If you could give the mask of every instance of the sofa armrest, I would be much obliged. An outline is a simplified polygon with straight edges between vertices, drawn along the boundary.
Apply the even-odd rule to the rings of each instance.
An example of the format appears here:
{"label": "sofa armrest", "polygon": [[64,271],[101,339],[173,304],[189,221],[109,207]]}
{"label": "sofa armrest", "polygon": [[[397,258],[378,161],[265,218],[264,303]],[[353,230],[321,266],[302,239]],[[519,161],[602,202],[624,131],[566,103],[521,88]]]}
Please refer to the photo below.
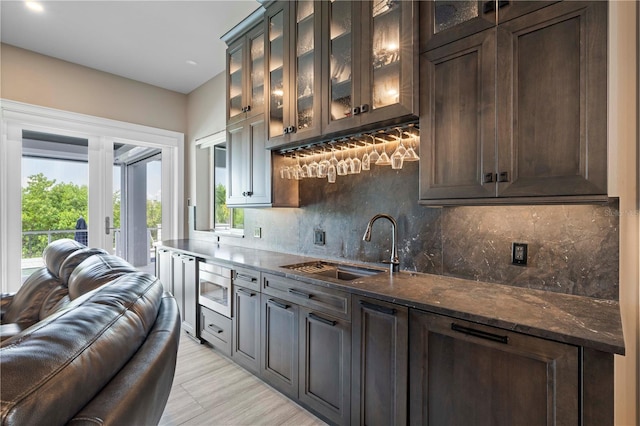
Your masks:
{"label": "sofa armrest", "polygon": [[131,359],[109,383],[81,410],[67,423],[74,426],[99,424],[103,426],[129,424],[159,424],[171,390],[175,371],[180,332],[180,319],[177,302],[170,293],[164,293],[157,319],[145,342]]}

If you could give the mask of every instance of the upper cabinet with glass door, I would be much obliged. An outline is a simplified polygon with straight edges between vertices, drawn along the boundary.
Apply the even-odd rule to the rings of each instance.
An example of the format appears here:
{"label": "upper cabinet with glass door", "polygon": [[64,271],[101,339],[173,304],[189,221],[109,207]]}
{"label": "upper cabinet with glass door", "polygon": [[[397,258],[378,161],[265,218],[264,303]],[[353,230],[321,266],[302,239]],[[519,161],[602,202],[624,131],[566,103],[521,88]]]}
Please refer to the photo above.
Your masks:
{"label": "upper cabinet with glass door", "polygon": [[421,30],[420,41],[420,53],[424,52],[463,38],[494,26],[501,22],[505,22],[549,5],[556,1],[542,1],[491,0],[487,1],[467,0],[430,0],[428,1],[420,1],[420,26]]}
{"label": "upper cabinet with glass door", "polygon": [[[227,68],[228,72],[227,79],[227,123],[231,124],[255,116],[264,112],[265,98],[264,82],[265,54],[264,28],[261,19],[251,20],[255,26],[233,42],[223,36],[223,40],[230,44],[227,50]],[[258,18],[262,17],[261,13]]]}
{"label": "upper cabinet with glass door", "polygon": [[320,135],[320,102],[321,42],[320,31],[321,25],[320,1],[279,1],[273,3],[268,7],[266,15],[267,27],[267,83],[269,100],[268,104],[267,123],[269,147],[285,145]]}
{"label": "upper cabinet with glass door", "polygon": [[416,2],[395,0],[349,1],[335,0],[324,3],[327,29],[323,32],[328,58],[324,71],[325,87],[328,105],[323,109],[323,134],[343,132],[393,120],[398,121],[416,116],[418,112],[417,84],[418,80],[417,42],[418,38],[417,7]]}

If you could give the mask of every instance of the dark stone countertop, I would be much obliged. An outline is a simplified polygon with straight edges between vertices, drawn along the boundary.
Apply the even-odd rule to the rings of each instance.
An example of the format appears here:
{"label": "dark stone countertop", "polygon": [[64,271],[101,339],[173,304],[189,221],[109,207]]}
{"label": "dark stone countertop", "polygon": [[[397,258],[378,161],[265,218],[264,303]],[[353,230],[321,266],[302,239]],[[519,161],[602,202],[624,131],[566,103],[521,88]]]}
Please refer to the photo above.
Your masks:
{"label": "dark stone countertop", "polygon": [[316,258],[219,244],[201,240],[184,240],[159,241],[156,245],[192,254],[200,257],[252,268],[317,285],[345,290],[358,294],[423,310],[539,337],[621,355],[625,352],[619,305],[616,301],[591,298],[429,274],[402,272],[394,274],[384,273],[347,281],[328,278],[316,279],[314,275],[292,271],[281,266],[319,260]]}

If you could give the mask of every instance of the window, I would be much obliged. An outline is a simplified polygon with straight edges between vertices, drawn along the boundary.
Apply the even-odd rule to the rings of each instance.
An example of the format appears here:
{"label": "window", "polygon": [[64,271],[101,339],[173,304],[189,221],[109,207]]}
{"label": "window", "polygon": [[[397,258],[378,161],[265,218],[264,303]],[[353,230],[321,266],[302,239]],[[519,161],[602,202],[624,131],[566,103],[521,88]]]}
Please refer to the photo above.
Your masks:
{"label": "window", "polygon": [[244,236],[244,209],[234,208],[228,208],[226,204],[228,175],[227,171],[226,140],[225,131],[197,141],[196,156],[196,196],[195,231],[212,231],[217,233]]}

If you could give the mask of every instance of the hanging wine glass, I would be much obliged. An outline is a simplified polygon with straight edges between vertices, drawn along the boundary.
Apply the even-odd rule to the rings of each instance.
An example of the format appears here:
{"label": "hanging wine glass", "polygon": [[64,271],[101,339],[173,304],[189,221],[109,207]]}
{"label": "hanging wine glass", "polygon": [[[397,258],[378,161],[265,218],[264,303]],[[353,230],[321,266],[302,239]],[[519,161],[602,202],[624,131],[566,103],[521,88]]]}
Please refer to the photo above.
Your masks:
{"label": "hanging wine glass", "polygon": [[311,152],[311,157],[313,161],[309,164],[308,172],[310,178],[314,178],[318,176],[318,169],[319,165],[316,159],[317,155],[316,153]]}
{"label": "hanging wine glass", "polygon": [[[361,171],[362,164],[360,159],[358,157],[356,152],[356,153],[350,164],[350,169],[349,173],[352,174],[359,174]],[[357,143],[354,143],[354,152],[358,149]]]}
{"label": "hanging wine glass", "polygon": [[[332,150],[332,154],[327,170],[327,178],[329,183],[335,183],[337,174],[336,164],[337,166],[338,161],[335,157],[335,149],[332,145],[331,152]],[[333,160],[335,160],[335,164],[334,162]]]}
{"label": "hanging wine glass", "polygon": [[340,150],[341,154],[341,158],[336,166],[336,170],[338,175],[343,176],[348,174],[348,167],[347,163],[344,158],[344,147],[341,147]]}
{"label": "hanging wine glass", "polygon": [[378,139],[383,142],[382,145],[382,152],[379,156],[379,157],[375,163],[376,165],[381,166],[386,166],[391,165],[391,161],[389,157],[386,152],[385,145],[387,141],[382,139]]}
{"label": "hanging wine glass", "polygon": [[420,158],[415,151],[414,146],[418,146],[415,144],[417,137],[417,135],[412,133],[410,136],[411,136],[409,147],[404,157],[404,161],[410,161],[408,162],[418,161],[421,159]]}
{"label": "hanging wine glass", "polygon": [[361,168],[366,171],[370,170],[370,160],[369,149],[370,145],[365,142],[367,141],[364,141],[365,145],[365,153],[363,156],[361,163]]}
{"label": "hanging wine glass", "polygon": [[301,155],[303,159],[304,163],[301,167],[300,176],[301,178],[305,178],[309,177],[309,168],[308,161],[309,163],[308,156],[306,155]]}
{"label": "hanging wine glass", "polygon": [[397,139],[398,139],[398,144],[395,150],[391,156],[391,163],[392,169],[401,169],[403,165],[404,157],[407,151],[403,145],[402,138],[402,129],[398,128],[399,135]]}
{"label": "hanging wine glass", "polygon": [[317,177],[323,179],[327,177],[328,169],[328,168],[330,164],[329,160],[327,159],[327,155],[328,155],[324,149],[323,157],[321,161],[319,163],[318,169],[318,173]]}
{"label": "hanging wine glass", "polygon": [[380,156],[377,151],[375,144],[375,137],[372,135],[366,135],[369,136],[372,138],[372,144],[373,150],[369,156],[370,164],[376,164]]}

